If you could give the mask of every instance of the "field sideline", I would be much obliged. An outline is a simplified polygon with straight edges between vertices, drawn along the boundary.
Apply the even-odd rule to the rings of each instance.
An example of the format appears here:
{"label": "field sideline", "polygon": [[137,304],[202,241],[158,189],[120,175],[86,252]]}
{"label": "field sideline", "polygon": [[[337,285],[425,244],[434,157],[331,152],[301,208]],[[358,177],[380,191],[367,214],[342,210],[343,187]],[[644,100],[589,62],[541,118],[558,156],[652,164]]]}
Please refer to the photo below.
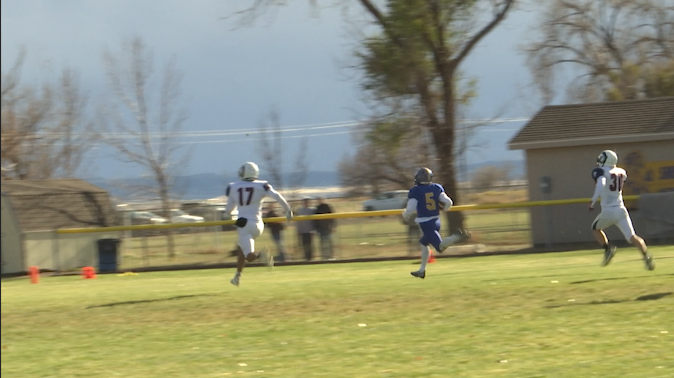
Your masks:
{"label": "field sideline", "polygon": [[646,272],[635,248],[621,248],[609,267],[600,268],[600,250],[523,255],[505,255],[442,259],[429,265],[425,281],[411,277],[408,272],[418,269],[418,261],[399,261],[278,267],[271,271],[263,266],[245,270],[239,289],[229,284],[234,269],[219,269],[98,276],[94,281],[75,277],[42,277],[40,284],[30,284],[27,278],[2,280],[2,378],[75,377],[188,377],[192,378],[238,376],[279,377],[526,377],[674,378],[674,246],[651,247],[657,270]]}

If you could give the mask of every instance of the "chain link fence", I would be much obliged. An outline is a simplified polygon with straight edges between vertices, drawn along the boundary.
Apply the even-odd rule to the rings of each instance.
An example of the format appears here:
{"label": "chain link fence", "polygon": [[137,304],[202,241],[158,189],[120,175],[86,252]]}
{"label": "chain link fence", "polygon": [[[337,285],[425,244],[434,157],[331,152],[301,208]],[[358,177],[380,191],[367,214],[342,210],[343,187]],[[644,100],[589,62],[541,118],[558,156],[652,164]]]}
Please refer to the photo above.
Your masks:
{"label": "chain link fence", "polygon": [[[360,259],[418,257],[421,251],[418,243],[421,233],[416,224],[406,224],[400,215],[345,218],[334,219],[334,231],[328,235],[313,231],[307,236],[298,233],[297,222],[289,222],[281,233],[281,247],[274,241],[269,225],[255,242],[257,251],[265,250],[275,255],[277,262],[320,261],[335,261]],[[120,267],[124,270],[176,265],[200,265],[236,263],[237,233],[233,226],[218,226],[179,228],[168,230],[144,230],[124,231],[121,236]],[[450,247],[447,253],[468,253],[522,249],[531,246],[529,210],[524,208],[465,211],[465,226],[472,232],[473,238],[459,246]],[[475,203],[478,197],[484,202],[519,201],[526,199],[526,188],[523,184],[494,188],[469,188],[461,189],[460,197]],[[371,197],[334,197],[327,200],[335,213],[348,213],[362,211],[364,202]],[[206,221],[221,220],[224,209],[222,204],[199,204],[192,202],[184,209],[191,214],[203,216]],[[447,237],[447,222],[443,216],[441,234]],[[300,206],[301,200],[291,198],[290,203],[295,210]],[[169,238],[173,239],[173,256],[169,251]]]}

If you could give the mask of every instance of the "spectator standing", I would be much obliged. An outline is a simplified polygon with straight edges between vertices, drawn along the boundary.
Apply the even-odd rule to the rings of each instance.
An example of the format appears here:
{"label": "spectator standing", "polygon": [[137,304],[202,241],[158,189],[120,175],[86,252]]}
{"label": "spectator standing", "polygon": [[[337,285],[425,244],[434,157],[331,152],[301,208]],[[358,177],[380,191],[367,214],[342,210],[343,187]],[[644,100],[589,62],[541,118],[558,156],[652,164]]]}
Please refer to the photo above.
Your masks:
{"label": "spectator standing", "polygon": [[415,255],[418,251],[418,241],[421,236],[421,230],[418,224],[412,219],[406,219],[402,216],[402,223],[406,226],[407,230],[407,237],[408,253],[411,255]]}
{"label": "spectator standing", "polygon": [[[336,223],[334,219],[317,219],[315,222],[315,228],[319,235],[321,253],[323,260],[333,260],[333,254],[334,256],[332,235]],[[333,213],[333,209],[326,201],[325,197],[319,197],[318,200],[319,203],[314,214],[326,214]]]}
{"label": "spectator standing", "polygon": [[[290,257],[287,253],[284,246],[283,241],[283,232],[285,228],[284,223],[280,222],[271,222],[267,224],[267,226],[271,232],[272,239],[277,249],[277,253],[276,260],[282,262],[290,261]],[[276,212],[276,207],[274,203],[270,203],[268,206],[267,211],[265,215],[266,218],[278,217],[282,216]]]}
{"label": "spectator standing", "polygon": [[[314,230],[314,225],[312,220],[305,220],[301,221],[297,221],[296,226],[299,242],[302,247],[305,259],[308,261],[312,260],[313,256],[313,247],[312,238]],[[302,207],[298,209],[296,215],[300,215],[302,216],[315,214],[315,209],[310,207],[310,199],[305,197],[302,201]]]}

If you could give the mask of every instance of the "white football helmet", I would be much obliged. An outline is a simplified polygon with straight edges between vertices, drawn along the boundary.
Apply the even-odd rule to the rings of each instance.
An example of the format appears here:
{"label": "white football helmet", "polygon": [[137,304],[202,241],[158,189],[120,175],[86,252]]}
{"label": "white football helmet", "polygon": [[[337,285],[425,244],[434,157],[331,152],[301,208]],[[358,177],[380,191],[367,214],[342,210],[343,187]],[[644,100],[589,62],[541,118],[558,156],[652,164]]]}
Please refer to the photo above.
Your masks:
{"label": "white football helmet", "polygon": [[617,165],[618,157],[616,153],[614,151],[610,150],[605,150],[601,152],[601,153],[597,158],[597,163],[596,163],[598,167],[614,167]]}
{"label": "white football helmet", "polygon": [[251,162],[245,162],[240,168],[238,173],[240,178],[247,181],[253,181],[259,178],[259,168],[255,163]]}

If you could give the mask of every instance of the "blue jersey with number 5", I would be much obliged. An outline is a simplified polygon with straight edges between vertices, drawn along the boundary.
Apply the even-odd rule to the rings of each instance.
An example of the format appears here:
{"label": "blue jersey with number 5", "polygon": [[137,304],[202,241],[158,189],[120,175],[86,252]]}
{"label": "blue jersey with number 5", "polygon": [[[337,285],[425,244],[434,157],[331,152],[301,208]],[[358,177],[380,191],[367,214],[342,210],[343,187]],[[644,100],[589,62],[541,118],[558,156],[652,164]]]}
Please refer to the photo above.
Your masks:
{"label": "blue jersey with number 5", "polygon": [[417,217],[420,218],[435,217],[439,216],[440,211],[443,207],[442,203],[439,200],[440,194],[444,192],[444,188],[440,184],[434,183],[427,185],[418,185],[412,188],[408,194],[408,199],[417,199]]}

